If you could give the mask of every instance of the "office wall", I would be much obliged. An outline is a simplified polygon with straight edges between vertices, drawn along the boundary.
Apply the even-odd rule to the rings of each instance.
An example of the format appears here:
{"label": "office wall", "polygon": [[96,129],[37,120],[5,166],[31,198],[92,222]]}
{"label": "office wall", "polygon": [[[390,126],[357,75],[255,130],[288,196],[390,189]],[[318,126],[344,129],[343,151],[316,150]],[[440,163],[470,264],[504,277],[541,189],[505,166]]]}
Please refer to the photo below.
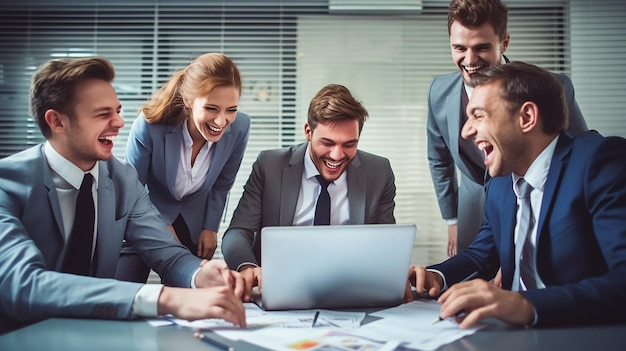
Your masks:
{"label": "office wall", "polygon": [[620,0],[570,0],[570,19],[571,77],[576,88],[577,100],[591,129],[595,129],[605,135],[618,135],[626,138],[626,70],[623,65],[626,54],[626,1]]}
{"label": "office wall", "polygon": [[[161,1],[29,0],[19,2],[0,0],[0,152],[5,155],[41,141],[41,136],[28,115],[28,80],[38,65],[51,57],[99,54],[111,58],[118,70],[116,86],[123,103],[126,124],[115,147],[116,153],[122,159],[125,139],[138,107],[174,70],[184,67],[192,57],[207,51],[221,51],[232,57],[242,69],[245,87],[240,105],[254,117],[251,141],[229,201],[220,232],[225,230],[256,155],[262,149],[284,146],[303,140],[302,126],[308,101],[322,85],[332,82],[347,84],[362,100],[371,113],[362,136],[361,148],[390,158],[397,178],[397,220],[402,223],[418,223],[419,233],[414,263],[425,264],[445,258],[446,227],[440,218],[428,172],[425,153],[425,101],[429,82],[434,76],[456,69],[450,59],[445,17],[448,0],[426,0],[422,11],[406,13],[329,13],[326,0],[294,1],[251,1],[165,0]],[[576,87],[578,100],[590,126],[606,134],[626,135],[626,125],[622,116],[626,102],[620,84],[626,77],[620,59],[625,50],[625,6],[621,0],[510,0],[510,30],[512,39],[508,54],[512,59],[536,63],[548,69],[570,75]]]}

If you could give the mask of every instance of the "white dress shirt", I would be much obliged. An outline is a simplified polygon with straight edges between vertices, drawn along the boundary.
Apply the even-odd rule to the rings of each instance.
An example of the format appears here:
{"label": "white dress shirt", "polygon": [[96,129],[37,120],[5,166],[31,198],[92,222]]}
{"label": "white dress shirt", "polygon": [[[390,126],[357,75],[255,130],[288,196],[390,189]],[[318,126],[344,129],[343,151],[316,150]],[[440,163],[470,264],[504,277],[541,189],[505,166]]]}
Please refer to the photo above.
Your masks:
{"label": "white dress shirt", "polygon": [[[320,174],[310,157],[310,143],[306,148],[304,160],[304,169],[297,203],[293,221],[293,226],[308,226],[313,225],[317,200],[321,190],[321,186],[317,180],[316,176]],[[331,200],[331,210],[330,225],[344,225],[349,223],[349,213],[348,190],[346,169],[338,179],[329,184],[328,190]]]}
{"label": "white dress shirt", "polygon": [[200,189],[204,184],[208,176],[208,172],[211,162],[212,154],[211,150],[214,143],[209,141],[204,144],[197,155],[193,167],[191,162],[193,141],[188,129],[188,123],[185,119],[182,131],[183,137],[180,152],[180,158],[174,188],[174,194],[177,200],[181,200],[184,196],[192,193]]}

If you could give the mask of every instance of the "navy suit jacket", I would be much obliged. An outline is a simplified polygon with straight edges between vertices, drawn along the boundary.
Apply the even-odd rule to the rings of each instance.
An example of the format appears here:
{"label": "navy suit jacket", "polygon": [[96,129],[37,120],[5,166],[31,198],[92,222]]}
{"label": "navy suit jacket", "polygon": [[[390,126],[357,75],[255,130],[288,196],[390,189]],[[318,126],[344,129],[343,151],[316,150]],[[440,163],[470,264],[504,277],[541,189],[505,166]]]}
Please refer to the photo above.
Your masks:
{"label": "navy suit jacket", "polygon": [[167,224],[172,224],[179,214],[183,216],[193,242],[197,243],[201,230],[206,229],[217,232],[224,209],[228,193],[232,187],[241,164],[247,144],[250,131],[250,118],[246,113],[238,111],[235,121],[226,129],[221,139],[213,145],[211,161],[206,181],[199,190],[178,200],[173,193],[180,157],[183,136],[182,132],[183,124],[173,125],[160,125],[147,123],[142,113],[133,123],[127,145],[126,160],[135,167],[141,182],[147,185],[151,200],[160,212]]}
{"label": "navy suit jacket", "polygon": [[[626,139],[615,137],[603,137],[593,131],[584,133],[573,139],[565,132],[561,132],[549,169],[538,219],[536,258],[537,271],[546,288],[521,292],[534,306],[538,316],[537,325],[626,321]],[[501,264],[503,289],[511,289],[515,267],[514,232],[517,206],[511,176],[492,178],[487,188],[486,209],[483,225],[474,242],[465,252],[440,264],[428,267],[441,270],[449,286],[460,281],[475,270],[482,279],[491,279]]]}
{"label": "navy suit jacket", "polygon": [[[64,229],[57,192],[41,145],[39,145],[0,160],[0,331],[53,316],[122,319],[133,317],[131,310],[134,298],[141,284],[59,273],[65,254]],[[200,260],[173,239],[149,198],[146,189],[138,180],[135,170],[129,165],[113,159],[99,162],[97,233],[96,253],[97,269],[95,276],[99,278],[112,278],[115,273],[123,238],[132,243],[146,263],[160,275],[165,284],[189,288],[193,273],[198,269]]]}
{"label": "navy suit jacket", "polygon": [[[287,148],[262,151],[253,166],[243,194],[235,211],[229,227],[222,240],[222,251],[225,260],[231,269],[237,269],[244,261],[261,265],[259,238],[255,238],[262,228],[268,226],[292,226],[302,179],[307,142]],[[384,224],[395,223],[394,213],[396,188],[394,175],[388,159],[359,150],[346,169],[347,175],[349,210],[349,224]]]}

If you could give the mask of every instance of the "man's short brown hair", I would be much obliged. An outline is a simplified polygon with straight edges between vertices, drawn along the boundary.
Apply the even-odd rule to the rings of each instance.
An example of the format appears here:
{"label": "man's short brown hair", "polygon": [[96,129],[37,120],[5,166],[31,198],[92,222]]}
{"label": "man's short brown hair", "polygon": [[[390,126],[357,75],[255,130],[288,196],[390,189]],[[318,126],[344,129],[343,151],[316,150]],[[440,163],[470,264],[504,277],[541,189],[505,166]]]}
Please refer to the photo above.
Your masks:
{"label": "man's short brown hair", "polygon": [[111,62],[103,57],[89,57],[87,58],[74,58],[51,60],[42,65],[34,75],[32,79],[30,93],[30,110],[44,137],[48,138],[51,134],[51,130],[45,119],[46,110],[53,109],[72,117],[75,100],[75,87],[82,81],[86,79],[97,79],[112,82],[115,76],[114,68]]}
{"label": "man's short brown hair", "polygon": [[489,22],[493,27],[501,42],[506,39],[508,32],[507,26],[508,24],[508,7],[503,4],[500,0],[452,0],[449,5],[448,16],[448,31],[449,35],[452,24],[456,21],[466,27],[479,27]]}
{"label": "man's short brown hair", "polygon": [[318,123],[334,122],[342,120],[357,120],[359,124],[359,133],[361,132],[365,121],[368,115],[367,111],[360,101],[357,100],[345,86],[337,84],[331,84],[324,87],[314,96],[309,105],[307,123],[313,131]]}

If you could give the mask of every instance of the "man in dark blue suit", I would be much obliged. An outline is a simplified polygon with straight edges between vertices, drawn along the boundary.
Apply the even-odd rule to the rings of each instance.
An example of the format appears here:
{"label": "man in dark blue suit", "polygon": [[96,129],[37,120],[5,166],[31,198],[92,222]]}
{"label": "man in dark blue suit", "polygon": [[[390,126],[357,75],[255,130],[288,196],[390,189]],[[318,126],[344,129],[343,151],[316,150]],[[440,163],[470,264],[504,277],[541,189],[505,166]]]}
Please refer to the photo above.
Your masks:
{"label": "man in dark blue suit", "polygon": [[[485,215],[479,234],[466,251],[439,264],[427,267],[411,267],[410,279],[418,291],[426,289],[432,297],[442,292],[440,318],[449,318],[464,310],[468,313],[456,319],[464,329],[486,318],[493,317],[513,325],[532,326],[618,322],[626,322],[626,200],[626,139],[618,137],[604,137],[593,131],[572,138],[567,132],[567,110],[564,100],[562,86],[548,71],[518,61],[477,72],[471,79],[474,92],[467,106],[468,121],[463,125],[462,136],[473,141],[485,155],[485,163],[492,179],[487,189]],[[495,274],[502,265],[502,289],[487,283]],[[524,188],[530,189],[529,196],[523,196]],[[475,275],[482,279],[465,280]]]}

